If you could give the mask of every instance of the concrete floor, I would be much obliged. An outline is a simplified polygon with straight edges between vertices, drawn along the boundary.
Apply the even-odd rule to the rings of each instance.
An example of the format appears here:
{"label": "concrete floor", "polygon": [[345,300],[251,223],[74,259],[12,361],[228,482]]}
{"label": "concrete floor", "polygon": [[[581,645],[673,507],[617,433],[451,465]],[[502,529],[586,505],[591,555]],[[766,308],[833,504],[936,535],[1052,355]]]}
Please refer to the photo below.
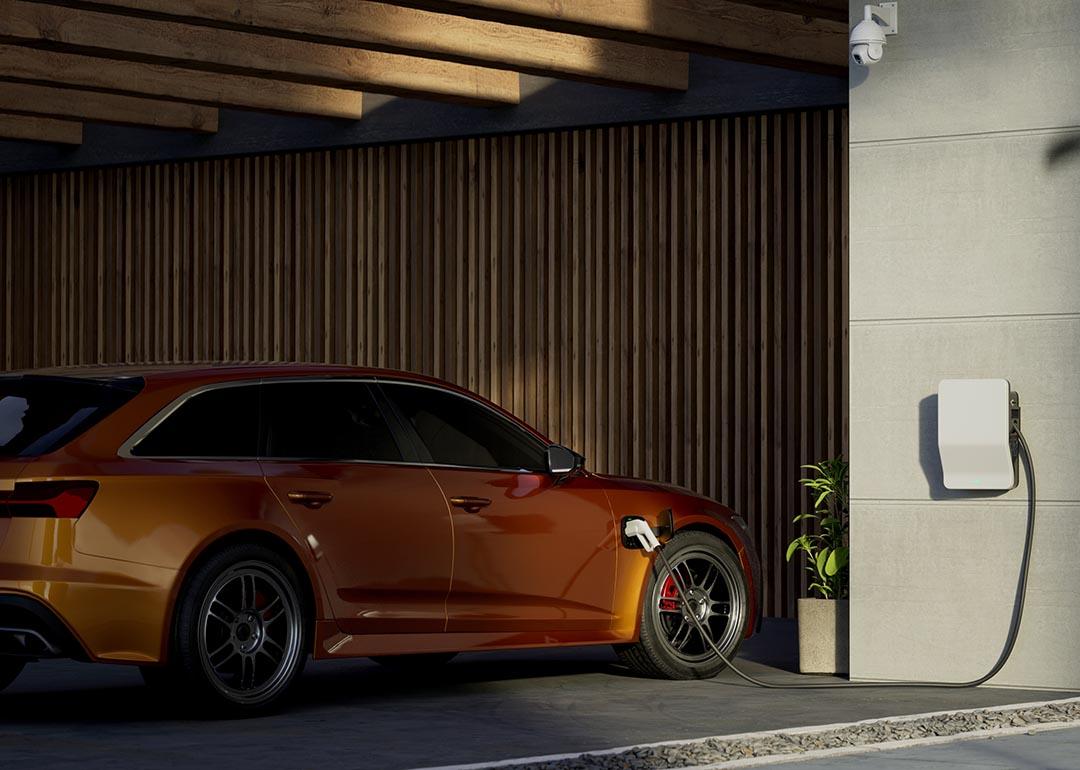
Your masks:
{"label": "concrete floor", "polygon": [[[4,769],[53,767],[77,762],[80,768],[133,766],[147,769],[257,765],[258,769],[319,767],[399,769],[601,749],[637,743],[848,721],[874,717],[1053,699],[1064,693],[992,689],[936,690],[769,691],[746,686],[728,672],[712,681],[672,682],[634,678],[619,668],[608,647],[463,655],[432,679],[409,679],[366,661],[319,663],[308,668],[293,704],[281,715],[236,722],[201,721],[182,716],[169,703],[152,698],[133,668],[57,662],[34,664],[0,699],[0,764]],[[794,625],[772,620],[761,635],[743,646],[748,669],[773,679],[793,678]]]}

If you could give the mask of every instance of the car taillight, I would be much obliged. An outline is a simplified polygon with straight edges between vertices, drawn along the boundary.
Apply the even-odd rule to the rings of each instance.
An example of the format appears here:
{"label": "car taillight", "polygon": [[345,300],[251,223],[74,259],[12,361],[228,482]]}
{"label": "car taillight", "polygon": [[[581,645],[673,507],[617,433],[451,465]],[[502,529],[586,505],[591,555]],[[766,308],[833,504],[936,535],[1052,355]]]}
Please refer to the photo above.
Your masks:
{"label": "car taillight", "polygon": [[98,489],[98,483],[91,481],[62,481],[58,482],[16,482],[14,490],[0,492],[0,516],[11,517],[21,517],[76,519],[86,510]]}

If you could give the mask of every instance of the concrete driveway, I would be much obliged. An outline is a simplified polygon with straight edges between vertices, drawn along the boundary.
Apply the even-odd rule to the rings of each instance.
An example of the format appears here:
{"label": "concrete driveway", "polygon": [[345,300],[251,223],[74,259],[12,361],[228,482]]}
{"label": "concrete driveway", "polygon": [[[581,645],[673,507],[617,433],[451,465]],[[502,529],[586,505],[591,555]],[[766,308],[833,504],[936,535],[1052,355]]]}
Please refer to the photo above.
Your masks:
{"label": "concrete driveway", "polygon": [[[875,717],[1053,699],[1063,693],[991,689],[935,690],[770,691],[749,687],[728,673],[712,681],[673,682],[638,679],[620,669],[608,647],[462,655],[437,676],[415,680],[365,661],[325,663],[309,666],[293,705],[282,715],[228,722],[193,720],[147,692],[134,669],[63,662],[35,663],[0,699],[0,767],[37,769],[78,763],[80,769],[131,766],[148,769],[202,767],[312,768],[317,767],[399,769],[601,749],[630,744],[847,721]],[[742,652],[750,669],[773,679],[792,677],[794,624],[773,620]]]}

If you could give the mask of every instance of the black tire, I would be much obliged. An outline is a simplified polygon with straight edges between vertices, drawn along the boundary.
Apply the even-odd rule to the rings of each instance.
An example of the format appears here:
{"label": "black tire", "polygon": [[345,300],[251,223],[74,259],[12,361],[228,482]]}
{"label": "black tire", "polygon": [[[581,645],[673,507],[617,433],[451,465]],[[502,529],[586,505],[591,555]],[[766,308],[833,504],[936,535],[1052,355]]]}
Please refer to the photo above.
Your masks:
{"label": "black tire", "polygon": [[17,678],[25,666],[25,661],[14,658],[0,658],[0,691],[2,691],[12,684]]}
{"label": "black tire", "polygon": [[372,656],[372,660],[387,668],[398,672],[410,674],[427,673],[440,669],[456,657],[457,652],[444,652],[442,653],[432,653],[410,654],[383,656]]}
{"label": "black tire", "polygon": [[[637,674],[655,678],[678,679],[710,679],[727,666],[702,639],[694,624],[683,613],[662,560],[657,555],[653,560],[642,606],[641,628],[639,642],[615,647],[620,660]],[[706,532],[685,531],[677,534],[664,546],[664,553],[696,600],[693,605],[709,615],[704,619],[715,641],[729,660],[736,654],[743,638],[749,612],[748,594],[745,575],[738,556],[724,541]],[[710,585],[710,568],[716,568],[715,577]],[[708,595],[708,608],[702,604]]]}
{"label": "black tire", "polygon": [[179,686],[189,702],[223,716],[252,716],[270,712],[284,700],[304,669],[308,653],[312,617],[300,579],[292,565],[278,553],[263,546],[241,544],[228,547],[208,558],[191,576],[178,605],[170,666],[144,669],[144,679],[152,686]]}

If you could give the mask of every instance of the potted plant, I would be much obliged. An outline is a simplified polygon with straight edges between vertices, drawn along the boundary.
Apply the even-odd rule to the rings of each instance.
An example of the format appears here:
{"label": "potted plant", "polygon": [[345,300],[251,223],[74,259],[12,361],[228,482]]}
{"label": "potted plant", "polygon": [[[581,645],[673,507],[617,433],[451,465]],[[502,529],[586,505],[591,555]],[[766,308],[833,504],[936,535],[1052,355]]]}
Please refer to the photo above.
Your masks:
{"label": "potted plant", "polygon": [[798,599],[799,666],[801,673],[844,674],[848,673],[848,464],[840,457],[801,467],[812,472],[810,477],[801,479],[799,483],[809,490],[814,499],[812,512],[796,515],[792,522],[810,521],[812,531],[797,537],[789,544],[786,555],[788,562],[798,553],[803,554],[810,577],[809,591],[817,597]]}

